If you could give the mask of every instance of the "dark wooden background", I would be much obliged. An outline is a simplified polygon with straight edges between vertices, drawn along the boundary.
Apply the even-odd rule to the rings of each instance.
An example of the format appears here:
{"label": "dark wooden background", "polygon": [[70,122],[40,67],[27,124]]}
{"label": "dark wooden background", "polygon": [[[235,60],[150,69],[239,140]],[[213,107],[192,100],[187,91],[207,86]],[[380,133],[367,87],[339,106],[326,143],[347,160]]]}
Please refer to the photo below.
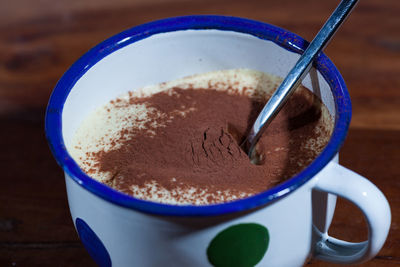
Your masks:
{"label": "dark wooden background", "polygon": [[[48,148],[44,133],[44,123],[45,107],[53,87],[66,69],[81,55],[97,43],[112,35],[130,27],[160,18],[192,14],[221,14],[245,17],[271,23],[295,32],[310,41],[335,7],[339,1],[305,0],[301,1],[287,0],[260,1],[218,0],[120,0],[113,1],[54,0],[0,0],[0,225],[0,266],[93,266],[94,264],[77,238],[68,209],[62,170],[57,165]],[[389,200],[392,211],[392,224],[388,239],[378,256],[362,266],[400,266],[400,181],[400,0],[377,1],[373,0],[362,0],[325,51],[338,67],[347,83],[353,103],[353,118],[347,140],[341,152],[341,164],[367,177],[381,189]],[[353,241],[361,241],[367,238],[366,226],[360,211],[345,201],[339,200],[330,233],[335,236]],[[332,266],[323,262],[311,261],[310,266]]]}

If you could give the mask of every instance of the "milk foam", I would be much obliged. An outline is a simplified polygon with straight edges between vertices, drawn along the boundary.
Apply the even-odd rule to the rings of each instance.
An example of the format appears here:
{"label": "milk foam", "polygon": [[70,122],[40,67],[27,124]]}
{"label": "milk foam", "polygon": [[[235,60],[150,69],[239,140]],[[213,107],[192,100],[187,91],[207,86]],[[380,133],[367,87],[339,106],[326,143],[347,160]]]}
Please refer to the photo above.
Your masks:
{"label": "milk foam", "polygon": [[[254,97],[266,97],[271,95],[281,82],[281,78],[268,74],[246,69],[234,69],[217,71],[195,75],[155,85],[147,86],[125,94],[97,109],[84,120],[76,132],[68,151],[81,168],[93,178],[108,185],[113,187],[112,174],[99,171],[99,164],[91,154],[96,152],[119,148],[123,140],[134,138],[134,134],[124,133],[124,129],[134,127],[147,132],[149,136],[154,135],[156,128],[166,126],[161,123],[152,123],[150,118],[161,117],[166,124],[176,116],[185,116],[186,113],[196,111],[192,109],[177,112],[169,117],[153,107],[149,107],[144,103],[127,105],[131,97],[148,97],[162,91],[173,93],[170,89],[175,87],[183,89],[211,88],[229,93],[238,93]],[[192,204],[199,205],[208,204],[207,199],[209,194],[206,190],[200,191],[195,188],[183,190],[179,187],[171,191],[161,187],[154,182],[141,187],[132,184],[133,196],[152,201],[171,204]],[[322,114],[321,119],[321,128],[317,128],[316,131],[332,132],[332,120],[326,107],[321,105]],[[248,196],[244,193],[235,195],[227,191],[220,192],[218,197],[223,201],[229,201]],[[326,143],[328,137],[321,136],[320,138],[307,140],[306,146],[317,148]],[[295,93],[299,93],[303,90],[299,88]],[[145,192],[155,192],[152,194],[145,194]],[[192,195],[195,190],[197,195]]]}

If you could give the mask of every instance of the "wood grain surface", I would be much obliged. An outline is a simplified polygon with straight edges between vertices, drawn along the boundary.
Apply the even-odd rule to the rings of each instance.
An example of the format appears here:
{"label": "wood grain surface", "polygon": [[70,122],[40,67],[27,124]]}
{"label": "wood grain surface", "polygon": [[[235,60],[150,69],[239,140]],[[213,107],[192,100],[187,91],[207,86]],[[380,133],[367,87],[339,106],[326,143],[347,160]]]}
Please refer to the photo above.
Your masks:
{"label": "wood grain surface", "polygon": [[[115,0],[84,1],[50,0],[0,0],[0,171],[0,266],[91,266],[95,265],[79,241],[71,220],[67,203],[63,173],[53,158],[46,143],[44,132],[44,120],[45,108],[53,87],[70,65],[95,44],[125,29],[153,20],[172,16],[196,14],[221,14],[251,18],[280,26],[311,40],[338,3],[332,0],[327,1],[309,0],[300,1],[286,0],[259,1],[219,0]],[[340,161],[345,166],[367,177],[381,189],[389,200],[392,211],[392,225],[387,241],[378,256],[361,266],[400,266],[400,260],[400,103],[400,2],[396,0],[377,1],[371,0],[362,0],[325,51],[341,72],[348,86],[353,105],[353,117],[348,137],[341,151]],[[339,200],[330,232],[333,236],[353,241],[361,241],[367,238],[366,225],[362,215],[355,207],[343,200]],[[314,266],[338,266],[313,260],[307,265]]]}

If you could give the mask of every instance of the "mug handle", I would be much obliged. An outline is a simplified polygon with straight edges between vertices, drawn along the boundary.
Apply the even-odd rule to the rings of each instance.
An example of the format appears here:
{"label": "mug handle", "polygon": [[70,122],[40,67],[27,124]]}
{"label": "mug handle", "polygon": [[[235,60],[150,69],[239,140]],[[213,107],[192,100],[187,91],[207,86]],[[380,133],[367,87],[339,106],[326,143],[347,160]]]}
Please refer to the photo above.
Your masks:
{"label": "mug handle", "polygon": [[355,204],[363,213],[366,219],[368,226],[368,240],[360,243],[347,242],[342,240],[331,237],[326,233],[322,233],[314,227],[318,236],[315,244],[314,257],[321,260],[338,263],[360,263],[368,260],[374,257],[382,247],[386,239],[390,227],[391,217],[390,207],[387,200],[381,191],[367,179],[344,167],[334,162],[330,162],[323,171],[317,175],[317,181],[314,189],[336,195],[344,198]]}

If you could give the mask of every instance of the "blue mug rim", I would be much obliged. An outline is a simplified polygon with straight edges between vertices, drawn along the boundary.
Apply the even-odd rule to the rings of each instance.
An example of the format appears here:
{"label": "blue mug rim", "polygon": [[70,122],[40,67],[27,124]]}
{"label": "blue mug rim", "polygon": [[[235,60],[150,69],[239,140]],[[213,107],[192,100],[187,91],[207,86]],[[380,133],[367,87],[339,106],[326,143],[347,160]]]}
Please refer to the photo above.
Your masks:
{"label": "blue mug rim", "polygon": [[308,181],[334,158],[344,141],[347,133],[351,117],[351,101],[345,83],[341,75],[329,58],[323,53],[319,54],[314,64],[329,85],[334,96],[336,112],[335,117],[335,124],[331,139],[319,156],[306,168],[301,172],[277,186],[253,196],[225,203],[201,206],[189,205],[175,205],[156,203],[135,198],[117,191],[91,178],[83,172],[69,154],[65,146],[62,135],[62,114],[64,103],[76,82],[93,66],[99,61],[108,55],[123,47],[156,34],[184,30],[199,30],[212,29],[245,33],[249,34],[264,40],[271,41],[288,50],[300,54],[305,50],[309,43],[299,36],[279,27],[266,23],[239,17],[212,15],[196,15],[167,18],[151,22],[134,27],[113,36],[95,46],[75,62],[65,73],[57,83],[52,93],[46,110],[45,121],[45,132],[51,150],[58,163],[72,179],[85,189],[105,200],[120,206],[151,214],[170,216],[212,216],[249,210],[266,204],[279,199],[294,191]]}

